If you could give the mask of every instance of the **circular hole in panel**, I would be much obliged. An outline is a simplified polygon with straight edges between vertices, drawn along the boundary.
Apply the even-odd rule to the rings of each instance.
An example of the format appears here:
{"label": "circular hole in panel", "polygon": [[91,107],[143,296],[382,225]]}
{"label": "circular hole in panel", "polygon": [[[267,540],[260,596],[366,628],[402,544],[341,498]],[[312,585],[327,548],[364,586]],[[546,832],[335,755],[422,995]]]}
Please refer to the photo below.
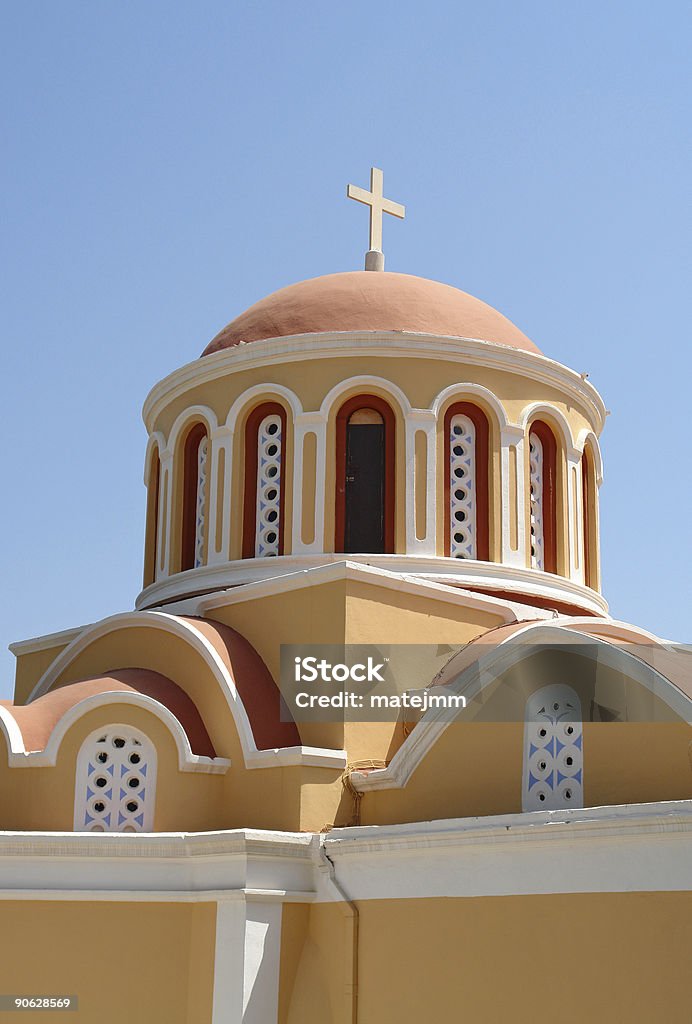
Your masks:
{"label": "circular hole in panel", "polygon": [[108,753],[104,751],[100,751],[97,753],[96,760],[101,764],[105,764],[108,760]]}
{"label": "circular hole in panel", "polygon": [[465,455],[465,448],[460,444],[456,444],[453,449],[453,454],[458,457]]}
{"label": "circular hole in panel", "polygon": [[278,447],[274,442],[267,447],[267,455],[271,457],[275,456],[278,451]]}
{"label": "circular hole in panel", "polygon": [[275,465],[271,465],[266,469],[266,474],[268,478],[272,479],[276,477],[278,472],[278,467]]}
{"label": "circular hole in panel", "polygon": [[125,805],[129,813],[134,813],[138,810],[139,806],[136,801],[130,801]]}
{"label": "circular hole in panel", "polygon": [[119,749],[123,748],[126,744],[126,740],[121,737],[117,737],[113,739],[113,746]]}
{"label": "circular hole in panel", "polygon": [[130,754],[128,759],[131,764],[139,764],[141,760],[141,756],[138,752],[134,752]]}
{"label": "circular hole in panel", "polygon": [[129,788],[134,789],[138,788],[140,784],[140,780],[136,777],[132,777],[128,779],[127,784]]}
{"label": "circular hole in panel", "polygon": [[268,544],[274,544],[277,538],[277,534],[273,531],[270,531],[266,536],[266,540]]}
{"label": "circular hole in panel", "polygon": [[274,501],[278,495],[278,490],[274,487],[270,487],[266,492],[265,496],[267,501]]}
{"label": "circular hole in panel", "polygon": [[108,785],[108,781],[104,776],[99,776],[95,781],[96,787],[100,788],[104,788]]}
{"label": "circular hole in panel", "polygon": [[456,467],[454,471],[454,476],[458,479],[462,479],[465,475],[465,470],[461,467]]}
{"label": "circular hole in panel", "polygon": [[93,809],[96,813],[101,814],[105,809],[105,803],[102,801],[96,801],[93,805]]}
{"label": "circular hole in panel", "polygon": [[272,422],[267,425],[266,431],[269,435],[273,436],[277,433],[279,426],[277,422]]}
{"label": "circular hole in panel", "polygon": [[274,509],[267,511],[266,518],[268,522],[273,523],[277,520],[278,516],[278,512]]}

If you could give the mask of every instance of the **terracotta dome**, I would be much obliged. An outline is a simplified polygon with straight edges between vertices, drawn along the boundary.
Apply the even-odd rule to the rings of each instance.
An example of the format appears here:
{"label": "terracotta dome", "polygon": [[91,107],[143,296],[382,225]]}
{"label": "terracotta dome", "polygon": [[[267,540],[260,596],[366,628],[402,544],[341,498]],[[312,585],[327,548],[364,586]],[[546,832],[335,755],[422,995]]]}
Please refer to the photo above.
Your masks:
{"label": "terracotta dome", "polygon": [[486,303],[449,285],[414,276],[395,273],[358,271],[327,275],[297,283],[276,291],[253,305],[224,328],[208,345],[203,355],[262,339],[328,332],[394,331],[485,340],[536,353],[540,351],[512,322]]}

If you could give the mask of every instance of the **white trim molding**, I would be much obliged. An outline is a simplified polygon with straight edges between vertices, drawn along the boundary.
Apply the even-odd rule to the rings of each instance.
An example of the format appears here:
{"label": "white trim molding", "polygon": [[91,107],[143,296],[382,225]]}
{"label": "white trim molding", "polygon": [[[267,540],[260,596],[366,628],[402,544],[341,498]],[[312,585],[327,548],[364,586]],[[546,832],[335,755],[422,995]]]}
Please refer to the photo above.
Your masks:
{"label": "white trim molding", "polygon": [[341,884],[352,900],[453,897],[592,892],[692,891],[692,800],[682,800],[520,813],[337,829],[325,834],[253,830],[249,829],[203,833],[145,833],[141,834],[26,832],[0,832],[0,898],[23,900],[95,900],[188,902],[231,900],[269,904],[339,902],[339,894],[324,873],[320,847],[337,866]]}
{"label": "white trim molding", "polygon": [[155,608],[173,601],[183,601],[208,593],[232,588],[234,592],[249,585],[280,580],[287,576],[341,563],[357,564],[408,580],[435,582],[450,586],[510,592],[516,596],[516,601],[528,606],[535,597],[542,602],[572,605],[579,609],[598,615],[607,614],[608,604],[602,595],[578,582],[564,577],[517,565],[433,556],[394,554],[344,555],[340,553],[320,553],[313,555],[285,555],[269,559],[242,559],[179,573],[169,579],[158,581],[143,590],[136,600],[136,607],[141,610]]}

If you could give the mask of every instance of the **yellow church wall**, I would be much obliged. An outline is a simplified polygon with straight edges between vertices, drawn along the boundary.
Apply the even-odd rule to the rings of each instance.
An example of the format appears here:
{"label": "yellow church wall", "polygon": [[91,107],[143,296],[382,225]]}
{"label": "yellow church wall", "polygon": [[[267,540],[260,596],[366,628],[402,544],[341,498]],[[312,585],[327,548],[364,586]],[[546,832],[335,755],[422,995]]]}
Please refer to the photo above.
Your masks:
{"label": "yellow church wall", "polygon": [[[389,824],[449,818],[515,813],[522,811],[522,791],[524,725],[520,722],[452,722],[444,731],[402,788],[366,791],[361,798],[360,824]],[[692,799],[692,774],[688,754],[692,729],[687,723],[617,723],[585,722],[583,728],[584,772],[584,806],[596,806]]]}
{"label": "yellow church wall", "polygon": [[[76,1024],[124,1024],[211,1024],[212,1013],[216,904],[212,903],[155,903],[118,901],[78,902],[18,900],[0,903],[3,926],[0,938],[0,989],[3,993],[69,995],[78,997],[78,1010],[63,1016]],[[46,1011],[21,1011],[22,1021],[46,1021]]]}
{"label": "yellow church wall", "polygon": [[82,742],[95,730],[115,724],[130,725],[144,732],[154,743],[157,753],[157,778],[153,830],[166,832],[248,828],[319,831],[327,825],[350,823],[353,804],[343,789],[340,769],[298,765],[260,769],[247,769],[241,756],[235,759],[225,775],[179,771],[177,747],[168,729],[155,715],[133,705],[120,704],[112,707],[97,708],[80,717],[67,732],[60,746],[56,765],[31,768],[8,766],[4,736],[0,733],[0,830],[53,831],[73,831],[76,763]]}
{"label": "yellow church wall", "polygon": [[[345,911],[345,905],[336,903],[307,904],[284,904],[282,914],[281,950],[278,1024],[325,1024],[353,1024],[353,973],[354,941],[353,920]],[[358,1017],[365,1024],[368,1018]]]}
{"label": "yellow church wall", "polygon": [[[280,648],[282,644],[343,644],[345,634],[345,614],[344,581],[333,581],[317,585],[295,589],[214,608],[208,616],[239,631],[255,648],[267,666],[275,681],[280,679]],[[302,742],[306,745],[342,749],[344,740],[343,726],[338,723],[298,723]]]}
{"label": "yellow church wall", "polygon": [[[401,593],[390,587],[364,583],[347,578],[340,580],[233,603],[223,607],[215,607],[210,614],[213,618],[238,630],[253,644],[276,680],[280,678],[280,649],[282,644],[446,644],[459,646],[500,623],[499,614],[441,600],[430,594]],[[359,723],[356,728],[334,723],[299,722],[298,726],[303,744],[339,749],[346,744],[350,760],[391,757],[394,723],[374,723],[369,727]]]}
{"label": "yellow church wall", "polygon": [[155,715],[133,705],[120,704],[110,707],[99,707],[83,715],[69,728],[62,741],[55,766],[29,768],[8,767],[5,748],[0,755],[0,830],[72,831],[74,818],[75,780],[77,756],[83,742],[93,731],[113,724],[130,725],[144,732],[154,743],[157,753],[157,773],[154,824],[154,831],[194,831],[222,827],[227,815],[225,808],[227,801],[223,776],[179,771],[177,747],[168,729]]}
{"label": "yellow church wall", "polygon": [[438,599],[431,591],[412,593],[354,580],[349,582],[346,598],[346,637],[348,643],[379,644],[438,644],[461,645],[504,622],[502,613],[468,606],[460,595],[459,603]]}
{"label": "yellow church wall", "polygon": [[24,653],[17,653],[16,658],[14,695],[13,699],[15,704],[25,704],[37,682],[68,644],[63,643],[36,651]]}
{"label": "yellow church wall", "polygon": [[[600,893],[359,901],[358,1020],[364,1024],[402,1024],[430,1020],[468,1019],[477,1024],[496,1024],[500,1021],[533,1024],[546,1006],[565,1024],[588,1020],[606,1022],[689,1024],[692,999],[689,951],[692,946],[692,893],[666,892]],[[286,905],[283,913],[279,1024],[350,1024],[348,988],[351,982],[347,950],[348,934],[337,904],[317,904],[310,906]]]}

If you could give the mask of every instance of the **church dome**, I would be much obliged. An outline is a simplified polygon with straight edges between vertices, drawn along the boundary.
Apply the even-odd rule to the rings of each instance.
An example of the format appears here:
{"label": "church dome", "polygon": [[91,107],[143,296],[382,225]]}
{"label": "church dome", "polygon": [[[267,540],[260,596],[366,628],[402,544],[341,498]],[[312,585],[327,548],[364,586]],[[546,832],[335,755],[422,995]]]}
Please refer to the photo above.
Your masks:
{"label": "church dome", "polygon": [[478,339],[536,353],[540,352],[536,345],[508,319],[488,304],[452,286],[415,276],[397,273],[356,271],[321,276],[285,287],[260,300],[231,322],[209,343],[203,355],[262,339],[321,333],[390,331]]}

